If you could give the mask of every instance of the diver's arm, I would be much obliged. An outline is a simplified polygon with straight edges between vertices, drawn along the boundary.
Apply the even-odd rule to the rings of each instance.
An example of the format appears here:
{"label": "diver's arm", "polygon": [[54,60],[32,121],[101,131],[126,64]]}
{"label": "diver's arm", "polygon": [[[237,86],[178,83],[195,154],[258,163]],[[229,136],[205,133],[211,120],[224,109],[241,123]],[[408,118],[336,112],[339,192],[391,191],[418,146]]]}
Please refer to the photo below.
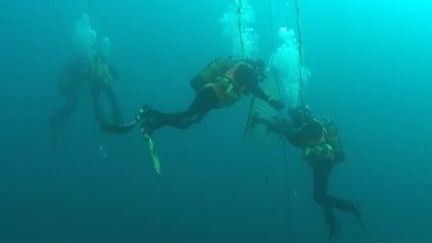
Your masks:
{"label": "diver's arm", "polygon": [[258,98],[266,102],[267,102],[272,98],[264,92],[258,85],[253,85],[255,86],[251,87],[251,90],[250,90],[253,95]]}
{"label": "diver's arm", "polygon": [[251,92],[254,96],[266,102],[270,105],[275,109],[278,110],[282,110],[285,106],[283,102],[275,98],[271,97],[264,92],[258,85],[254,85],[256,86],[252,87]]}
{"label": "diver's arm", "polygon": [[259,123],[265,126],[269,132],[272,132],[285,137],[289,134],[289,132],[287,128],[284,126],[286,125],[284,121],[275,117],[272,119],[268,119],[257,116],[256,115],[253,119],[254,124],[255,123]]}
{"label": "diver's arm", "polygon": [[267,119],[259,117],[254,117],[254,122],[263,124],[267,129],[268,131],[279,135],[283,137],[291,144],[296,147],[302,147],[301,141],[299,139],[299,132],[293,128],[289,120],[283,119],[279,119],[275,117],[272,119]]}

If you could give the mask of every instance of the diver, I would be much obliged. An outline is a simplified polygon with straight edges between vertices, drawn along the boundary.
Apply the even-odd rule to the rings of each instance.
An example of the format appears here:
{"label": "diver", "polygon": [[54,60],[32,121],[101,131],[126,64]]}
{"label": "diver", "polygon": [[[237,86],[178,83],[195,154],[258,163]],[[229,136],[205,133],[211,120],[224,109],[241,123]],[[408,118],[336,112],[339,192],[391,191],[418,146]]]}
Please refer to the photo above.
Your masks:
{"label": "diver", "polygon": [[282,136],[292,145],[302,150],[303,154],[303,159],[309,164],[313,171],[313,191],[314,199],[323,209],[326,222],[329,227],[330,236],[330,242],[333,242],[340,228],[336,217],[333,210],[336,209],[353,214],[356,218],[360,220],[360,212],[358,202],[337,198],[328,194],[328,185],[331,172],[334,166],[345,161],[345,156],[342,143],[335,122],[328,118],[320,119],[313,115],[306,105],[291,109],[289,112],[289,119],[267,119],[254,115],[252,119],[252,125],[262,124],[267,128],[268,132],[272,132]]}
{"label": "diver", "polygon": [[194,100],[187,110],[175,113],[165,113],[146,106],[141,109],[135,120],[127,124],[115,124],[105,128],[107,132],[116,133],[122,133],[130,130],[140,123],[142,133],[151,134],[156,130],[165,126],[169,126],[181,129],[187,129],[192,125],[201,121],[211,110],[216,109],[225,108],[234,105],[245,94],[251,94],[269,103],[275,109],[279,110],[284,108],[283,102],[269,96],[260,88],[259,83],[265,79],[265,66],[263,62],[259,60],[245,59],[236,61],[230,58],[224,57],[218,57],[210,63],[196,76],[190,82],[192,88],[197,92]]}
{"label": "diver", "polygon": [[[93,107],[93,112],[99,126],[103,127],[112,122],[123,123],[123,116],[113,88],[113,82],[119,79],[118,74],[113,65],[110,64],[104,55],[99,54],[89,60],[82,58],[77,58],[70,63],[62,72],[59,82],[59,93],[67,99],[64,106],[53,114],[50,119],[53,143],[57,142],[59,133],[63,130],[68,118],[75,112],[79,97],[89,89],[91,96]],[[110,105],[111,121],[105,116],[101,101],[102,94],[105,96]]]}

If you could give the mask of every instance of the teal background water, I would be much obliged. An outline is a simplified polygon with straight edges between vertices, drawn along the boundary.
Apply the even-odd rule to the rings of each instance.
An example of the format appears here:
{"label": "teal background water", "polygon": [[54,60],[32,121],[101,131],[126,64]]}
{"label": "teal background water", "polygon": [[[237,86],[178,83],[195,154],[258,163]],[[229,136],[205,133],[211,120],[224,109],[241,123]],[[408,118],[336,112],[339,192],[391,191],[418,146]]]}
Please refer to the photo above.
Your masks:
{"label": "teal background water", "polygon": [[[100,132],[92,116],[89,97],[83,95],[78,111],[70,121],[60,144],[54,148],[49,142],[48,117],[63,102],[57,93],[55,79],[70,55],[69,41],[72,22],[83,12],[90,12],[99,33],[112,37],[114,50],[113,57],[122,78],[115,86],[127,117],[133,117],[138,107],[147,104],[169,111],[184,109],[194,95],[187,82],[206,62],[216,56],[229,54],[229,46],[221,37],[219,20],[229,1],[115,0],[92,0],[88,6],[84,1],[23,1],[1,0],[0,5],[0,110],[0,242],[228,242],[326,242],[327,234],[320,209],[312,200],[310,169],[300,160],[299,152],[288,147],[288,173],[285,178],[281,144],[258,144],[242,139],[249,99],[244,100],[233,108],[213,112],[200,124],[187,131],[162,129],[155,138],[163,165],[163,178],[156,176],[151,169],[143,142],[138,132],[122,136],[107,135]],[[319,114],[332,115],[340,126],[349,160],[335,169],[330,188],[333,193],[361,201],[365,219],[380,242],[432,242],[432,159],[430,155],[432,130],[431,70],[432,56],[432,2],[419,0],[339,1],[300,0],[306,64],[313,73],[308,85],[307,97],[312,108]],[[257,16],[256,29],[260,37],[260,48],[264,57],[269,55],[272,40],[271,18],[275,27],[293,22],[291,1],[286,8],[285,1],[272,0],[273,11],[270,15],[268,1],[252,0]],[[352,216],[338,213],[343,228],[339,242],[368,242]]]}

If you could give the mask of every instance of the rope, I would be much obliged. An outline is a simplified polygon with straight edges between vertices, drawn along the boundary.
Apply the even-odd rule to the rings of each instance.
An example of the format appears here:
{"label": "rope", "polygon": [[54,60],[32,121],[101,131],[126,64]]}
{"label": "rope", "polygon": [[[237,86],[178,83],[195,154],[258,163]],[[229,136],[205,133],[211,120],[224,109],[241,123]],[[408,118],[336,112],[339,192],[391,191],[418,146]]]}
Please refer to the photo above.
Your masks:
{"label": "rope", "polygon": [[[256,101],[256,97],[252,95],[251,101],[249,107],[248,118],[245,130],[244,131],[243,135],[244,139],[246,137],[248,132],[250,131],[253,112],[255,105]],[[275,40],[274,39],[273,33],[274,29],[273,14],[273,10],[272,1],[270,0],[268,2],[268,7],[270,18],[270,32],[273,37],[271,39],[271,43],[270,47],[271,53],[274,53]],[[271,54],[268,61],[267,67],[271,67],[273,60],[273,54]],[[242,34],[241,29],[240,29],[239,30],[242,48],[242,52],[244,52],[244,50],[242,38]],[[243,1],[239,0],[239,7],[242,8],[242,2]],[[238,9],[238,13],[240,17],[241,15],[241,8],[240,11]],[[240,23],[239,29],[240,28],[241,28],[241,20]],[[242,53],[243,57],[244,53]]]}
{"label": "rope", "polygon": [[[286,195],[287,205],[287,213],[286,217],[288,227],[289,229],[290,223],[290,190],[289,179],[288,170],[289,172],[288,165],[289,161],[288,157],[287,146],[286,141],[284,137],[280,136],[282,148],[282,152],[283,158],[282,163],[283,161],[284,181],[285,191]],[[279,95],[281,98],[282,96],[282,86],[278,75],[276,79]],[[283,116],[283,112],[281,111],[280,110],[279,115],[282,122]],[[288,233],[288,237],[289,239],[289,235]]]}
{"label": "rope", "polygon": [[272,64],[275,51],[275,42],[274,33],[273,33],[275,29],[274,26],[273,8],[272,0],[268,0],[268,7],[270,19],[270,35],[272,36],[271,39],[270,48],[271,54],[269,58],[268,65],[269,68]]}
{"label": "rope", "polygon": [[303,106],[305,105],[304,90],[304,79],[302,70],[304,57],[303,54],[303,41],[300,23],[300,15],[299,0],[294,0],[295,5],[296,17],[296,31],[298,36],[299,54],[299,64],[300,62],[299,79],[300,84],[299,91],[299,95],[300,105]]}
{"label": "rope", "polygon": [[[283,159],[284,179],[286,199],[287,206],[286,211],[286,221],[288,228],[289,231],[291,226],[290,221],[291,204],[290,203],[290,187],[288,171],[289,171],[288,166],[289,158],[288,160],[287,144],[285,140],[285,138],[281,137],[281,141],[282,149]],[[290,238],[290,234],[288,230],[287,235],[288,239]]]}
{"label": "rope", "polygon": [[241,58],[244,58],[244,46],[243,31],[242,18],[243,2],[242,0],[238,0],[238,6],[237,10],[238,18],[238,22],[237,24],[239,35],[241,50]]}
{"label": "rope", "polygon": [[[237,10],[238,20],[237,26],[238,28],[239,36],[241,51],[241,59],[245,58],[244,57],[244,46],[243,31],[242,18],[243,2],[242,0],[238,0],[238,6]],[[244,128],[243,137],[245,138],[250,130],[251,126],[252,118],[252,114],[254,109],[255,103],[255,96],[252,96],[248,111],[248,117],[245,129]]]}
{"label": "rope", "polygon": [[371,243],[379,243],[379,242],[371,232],[369,229],[369,228],[364,222],[361,218],[358,218],[358,221],[362,229],[368,238]]}

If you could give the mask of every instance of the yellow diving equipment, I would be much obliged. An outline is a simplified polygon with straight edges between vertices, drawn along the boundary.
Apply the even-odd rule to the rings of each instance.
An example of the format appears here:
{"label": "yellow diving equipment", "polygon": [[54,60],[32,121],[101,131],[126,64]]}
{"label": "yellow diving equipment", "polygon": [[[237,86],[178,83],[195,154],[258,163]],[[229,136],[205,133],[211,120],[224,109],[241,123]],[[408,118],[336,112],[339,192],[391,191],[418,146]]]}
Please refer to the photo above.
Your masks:
{"label": "yellow diving equipment", "polygon": [[220,58],[217,58],[211,62],[194,77],[190,82],[191,85],[194,90],[198,92],[202,90],[205,86],[212,83],[216,83],[218,78],[219,77],[223,75],[231,68],[233,64],[231,59],[223,57],[218,57]]}
{"label": "yellow diving equipment", "polygon": [[226,76],[218,78],[218,79],[217,83],[211,84],[209,84],[205,87],[209,86],[212,87],[217,96],[219,100],[219,104],[218,104],[217,108],[221,108],[233,105],[235,103],[239,100],[241,96],[241,92],[239,88],[236,86],[232,79]]}

